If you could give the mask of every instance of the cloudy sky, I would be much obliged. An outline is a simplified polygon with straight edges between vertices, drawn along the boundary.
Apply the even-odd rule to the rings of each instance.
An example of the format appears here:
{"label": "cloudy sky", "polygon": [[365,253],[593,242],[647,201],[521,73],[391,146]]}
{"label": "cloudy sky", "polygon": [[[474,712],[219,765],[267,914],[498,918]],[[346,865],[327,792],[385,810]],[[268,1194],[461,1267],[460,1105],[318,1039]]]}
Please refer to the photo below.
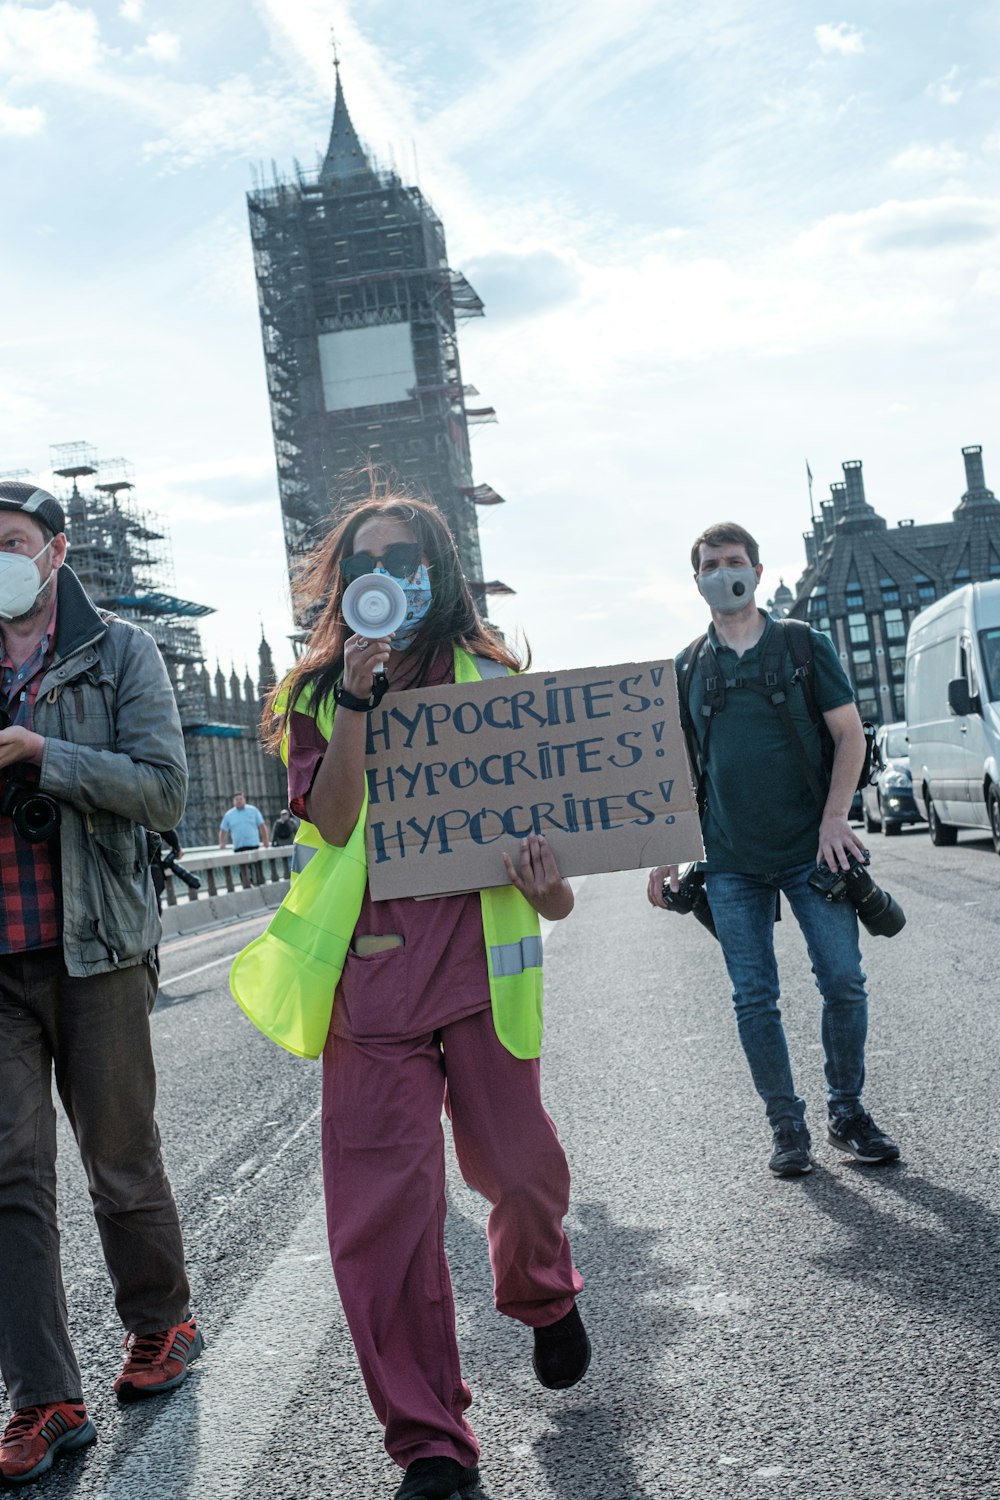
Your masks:
{"label": "cloudy sky", "polygon": [[333,86],[329,33],[335,27],[351,116],[378,158],[420,184],[446,223],[451,264],[464,270],[486,303],[486,318],[463,325],[463,373],[501,420],[472,434],[476,473],[509,501],[481,517],[486,572],[518,590],[494,609],[500,625],[527,632],[541,667],[648,658],[677,650],[702,624],[687,557],[691,536],[711,519],[738,518],[760,537],[768,588],[799,576],[809,512],[805,460],[822,496],[846,459],[863,459],[868,498],[889,521],[946,519],[964,489],[961,446],[982,443],[988,480],[1000,492],[1000,256],[1000,7],[976,0],[861,0],[844,11],[806,0],[418,0],[113,0],[0,2],[0,138],[5,196],[0,337],[0,467],[46,475],[50,444],[86,439],[107,459],[123,455],[135,464],[139,500],[165,517],[172,536],[177,593],[218,606],[203,632],[211,662],[251,661],[262,621],[282,663],[290,620],[245,203],[252,163],[311,166],[327,141]]}

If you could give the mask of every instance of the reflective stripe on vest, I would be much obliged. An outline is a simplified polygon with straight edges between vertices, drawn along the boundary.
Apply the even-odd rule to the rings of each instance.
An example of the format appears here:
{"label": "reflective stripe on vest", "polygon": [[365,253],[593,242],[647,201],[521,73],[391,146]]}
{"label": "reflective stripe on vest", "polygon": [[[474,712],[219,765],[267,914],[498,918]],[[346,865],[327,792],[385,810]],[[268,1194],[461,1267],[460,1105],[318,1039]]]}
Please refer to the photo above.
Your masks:
{"label": "reflective stripe on vest", "polygon": [[[364,898],[367,882],[365,827],[368,797],[365,781],[359,817],[346,847],[327,845],[316,827],[303,818],[295,838],[290,889],[264,933],[237,956],[229,977],[234,997],[257,1027],[278,1044],[301,1056],[319,1057],[327,1038],[335,993]],[[508,884],[479,891],[494,1025],[498,1039],[515,1057],[527,1059],[539,1056],[542,1032],[542,947],[538,915],[516,887]],[[454,650],[455,683],[467,683],[504,674],[508,669],[490,659],[475,657],[457,646]],[[327,698],[316,713],[310,692],[302,693],[295,710],[312,715],[324,737],[329,738],[333,720],[333,702]],[[275,704],[280,713],[288,700],[279,694]],[[287,726],[281,754],[287,764]]]}
{"label": "reflective stripe on vest", "polygon": [[505,978],[520,974],[527,968],[540,968],[543,962],[542,941],[540,936],[528,935],[515,942],[493,946],[490,950],[491,964],[493,975],[498,978]]}

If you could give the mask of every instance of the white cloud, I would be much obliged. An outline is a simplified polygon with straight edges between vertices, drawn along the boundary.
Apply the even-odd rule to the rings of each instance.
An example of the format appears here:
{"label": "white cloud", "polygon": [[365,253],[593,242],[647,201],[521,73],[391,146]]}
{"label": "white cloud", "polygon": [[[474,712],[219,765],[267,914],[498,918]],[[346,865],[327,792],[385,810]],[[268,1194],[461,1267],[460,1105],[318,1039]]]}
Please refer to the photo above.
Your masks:
{"label": "white cloud", "polygon": [[[859,260],[895,255],[945,258],[952,269],[956,261],[991,263],[995,259],[997,242],[1000,237],[1000,204],[996,200],[949,195],[913,200],[890,200],[872,209],[830,216],[797,238],[796,254],[808,259],[827,254],[833,257],[847,255]],[[927,274],[927,263],[922,259],[917,262],[920,277]]]}
{"label": "white cloud", "polygon": [[158,62],[171,62],[177,59],[181,50],[180,38],[174,33],[166,31],[160,31],[149,34],[143,47],[138,50],[139,54],[147,56]]}
{"label": "white cloud", "polygon": [[135,24],[139,24],[143,20],[144,0],[122,0],[119,9],[119,14],[122,19]]}
{"label": "white cloud", "polygon": [[889,162],[890,167],[896,170],[922,174],[938,174],[959,171],[967,165],[968,157],[965,152],[955,147],[954,142],[944,142],[937,146],[921,145],[913,145],[900,153]]}
{"label": "white cloud", "polygon": [[949,106],[956,103],[961,99],[963,91],[961,87],[956,87],[956,83],[959,73],[959,65],[953,65],[941,78],[930,83],[924,91],[927,97],[944,106]]}
{"label": "white cloud", "polygon": [[17,107],[0,100],[0,135],[25,137],[38,134],[45,128],[46,118],[44,111],[36,106]]}
{"label": "white cloud", "polygon": [[93,11],[72,5],[66,0],[57,0],[45,9],[28,9],[9,3],[0,5],[0,68],[21,82],[43,79],[56,79],[68,82],[78,81],[81,73],[95,67],[101,60],[104,50],[101,42],[98,21]]}
{"label": "white cloud", "polygon": [[142,155],[145,160],[162,159],[169,170],[178,170],[229,155],[244,157],[258,153],[271,157],[286,143],[292,146],[310,138],[314,125],[311,109],[299,91],[285,96],[258,91],[250,79],[238,74],[214,89],[200,87],[184,90],[184,109],[179,109],[179,99],[173,101],[171,113],[176,117],[163,136],[143,146]]}
{"label": "white cloud", "polygon": [[824,54],[837,54],[846,55],[863,53],[865,49],[863,35],[859,30],[844,20],[835,24],[825,23],[816,27],[814,33],[817,43]]}

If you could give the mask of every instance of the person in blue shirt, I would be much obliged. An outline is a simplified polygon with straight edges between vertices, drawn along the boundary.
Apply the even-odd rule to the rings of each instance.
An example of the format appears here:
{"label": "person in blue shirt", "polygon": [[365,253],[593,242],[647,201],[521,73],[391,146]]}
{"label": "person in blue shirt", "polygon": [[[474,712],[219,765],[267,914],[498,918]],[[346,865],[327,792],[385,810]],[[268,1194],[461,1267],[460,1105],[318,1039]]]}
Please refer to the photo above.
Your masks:
{"label": "person in blue shirt", "polygon": [[220,849],[226,849],[227,838],[231,836],[234,852],[271,846],[268,830],[262,814],[256,807],[247,803],[244,792],[236,792],[233,797],[233,805],[224,815],[220,823],[219,844]]}

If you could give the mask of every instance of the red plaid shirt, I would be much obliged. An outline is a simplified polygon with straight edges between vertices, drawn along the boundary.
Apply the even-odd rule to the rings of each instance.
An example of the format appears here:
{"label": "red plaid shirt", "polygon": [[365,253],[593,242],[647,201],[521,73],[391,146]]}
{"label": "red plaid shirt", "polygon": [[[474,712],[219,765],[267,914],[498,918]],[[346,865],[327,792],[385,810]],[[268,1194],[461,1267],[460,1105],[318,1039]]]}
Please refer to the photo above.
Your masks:
{"label": "red plaid shirt", "polygon": [[[0,815],[0,953],[7,954],[60,945],[62,937],[61,873],[58,834],[49,842],[31,843],[22,839],[15,831],[11,817]],[[0,701],[12,723],[30,728],[33,708],[44,672],[50,664],[55,633],[55,609],[45,634],[33,654],[17,669],[6,654],[0,656]],[[38,768],[31,768],[29,776],[37,782]]]}

